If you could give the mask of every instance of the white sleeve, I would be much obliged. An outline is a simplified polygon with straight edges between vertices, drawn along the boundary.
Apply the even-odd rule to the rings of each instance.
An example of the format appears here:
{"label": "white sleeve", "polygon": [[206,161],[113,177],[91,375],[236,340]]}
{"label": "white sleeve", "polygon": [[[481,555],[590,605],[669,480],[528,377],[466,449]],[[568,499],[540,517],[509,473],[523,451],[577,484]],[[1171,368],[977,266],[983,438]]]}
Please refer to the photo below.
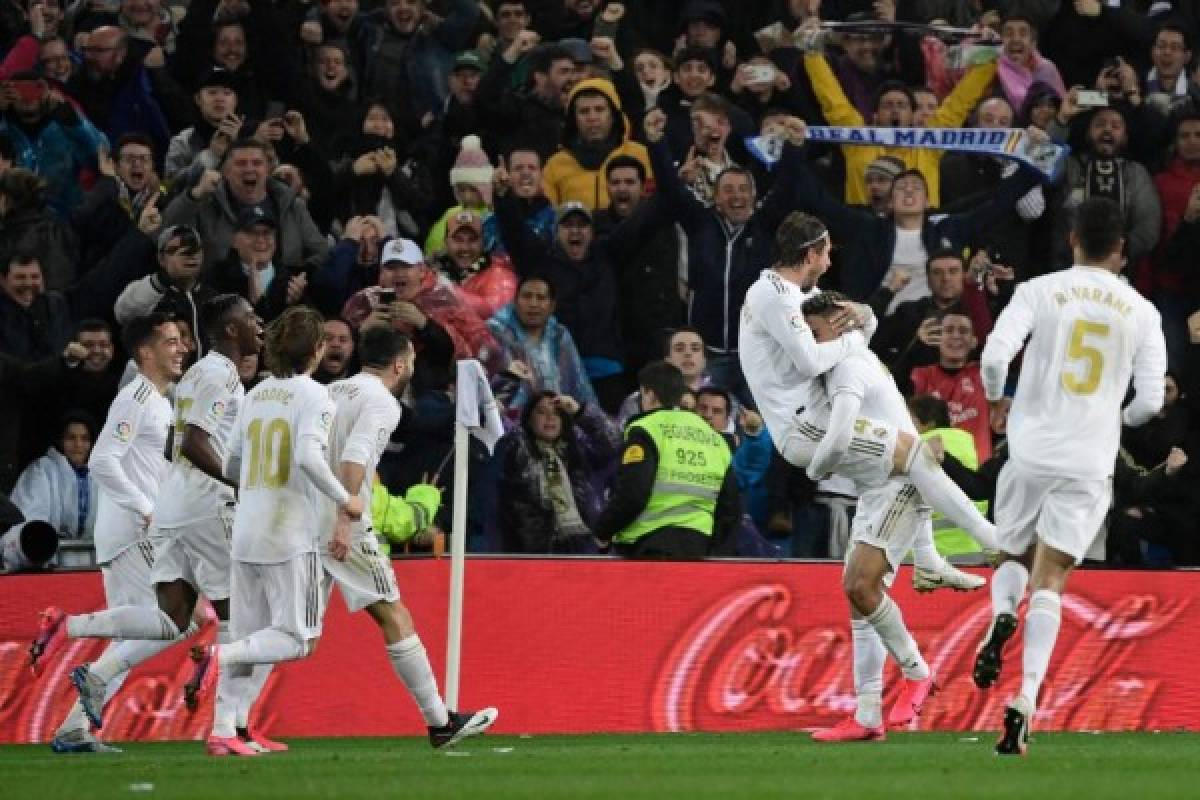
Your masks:
{"label": "white sleeve", "polygon": [[239,416],[234,425],[232,430],[223,471],[225,477],[240,487],[240,475],[243,440],[243,427],[241,415],[245,413],[247,408],[244,404],[239,411]]}
{"label": "white sleeve", "polygon": [[835,371],[828,389],[831,397],[832,406],[825,434],[816,447],[807,472],[811,480],[818,481],[829,476],[845,454],[853,436],[854,424],[858,416],[867,388],[867,381],[862,371],[857,368],[858,360],[842,363]]}
{"label": "white sleeve", "polygon": [[20,475],[9,497],[12,502],[22,513],[26,520],[42,519],[49,522],[58,528],[58,500],[47,470],[48,460],[44,457],[31,463]]}
{"label": "white sleeve", "polygon": [[122,459],[136,437],[145,411],[144,405],[134,400],[134,392],[123,392],[115,399],[89,458],[89,469],[98,486],[119,506],[147,516],[153,512],[154,504],[127,477],[121,463]]}
{"label": "white sleeve", "polygon": [[1028,284],[1018,284],[1012,299],[1001,313],[988,337],[981,358],[981,373],[987,399],[993,403],[1002,397],[1010,363],[1020,350],[1033,327],[1035,316],[1035,302]]}
{"label": "white sleeve", "polygon": [[298,443],[297,464],[317,489],[341,506],[347,502],[349,495],[329,466],[327,456],[329,435],[335,411],[335,405],[327,391],[322,391],[318,399],[307,406],[299,417],[300,428],[297,432]]}
{"label": "white sleeve", "polygon": [[232,393],[226,384],[217,379],[215,375],[208,375],[206,379],[198,384],[192,400],[192,404],[184,416],[184,424],[196,426],[212,437],[219,435],[221,422],[228,404],[233,401]]}
{"label": "white sleeve", "polygon": [[850,336],[860,335],[855,333],[832,341],[818,344],[799,306],[789,306],[783,299],[783,295],[777,292],[764,292],[765,299],[761,316],[762,324],[772,338],[782,346],[799,374],[799,380],[809,380],[826,372],[849,354],[854,343]]}
{"label": "white sleeve", "polygon": [[398,403],[389,399],[378,398],[368,403],[356,420],[343,446],[339,461],[365,466],[377,458],[383,444],[387,442],[399,421]]}
{"label": "white sleeve", "polygon": [[1165,341],[1158,312],[1149,310],[1148,319],[1138,347],[1134,354],[1133,371],[1134,398],[1124,410],[1122,416],[1125,426],[1136,427],[1145,424],[1161,410],[1164,401],[1167,360]]}

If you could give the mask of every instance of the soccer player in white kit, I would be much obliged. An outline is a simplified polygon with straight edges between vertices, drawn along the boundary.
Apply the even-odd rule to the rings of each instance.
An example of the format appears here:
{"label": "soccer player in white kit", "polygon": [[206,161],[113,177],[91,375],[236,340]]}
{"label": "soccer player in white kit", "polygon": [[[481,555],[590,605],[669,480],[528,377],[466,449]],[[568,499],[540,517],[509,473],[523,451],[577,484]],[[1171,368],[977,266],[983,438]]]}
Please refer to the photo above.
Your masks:
{"label": "soccer player in white kit", "polygon": [[[180,377],[185,349],[178,329],[170,314],[154,313],[130,321],[122,330],[125,347],[139,368],[136,377],[116,395],[89,459],[90,472],[99,487],[95,531],[96,560],[100,563],[107,605],[111,608],[133,606],[158,610],[151,572],[155,560],[151,536],[156,496],[168,466],[165,454],[171,420],[171,406],[165,395],[169,385]],[[78,701],[58,729],[50,745],[55,752],[114,752],[89,731],[88,722],[100,727],[102,707],[117,692],[127,676],[129,668],[168,647],[172,642],[125,640],[111,643],[97,660],[72,672],[72,681],[78,687],[87,674],[102,682],[97,707],[87,709]],[[50,647],[62,640],[64,614],[44,617],[30,654],[33,665]]]}
{"label": "soccer player in white kit", "polygon": [[[822,437],[828,408],[810,398],[811,382],[845,357],[864,337],[852,328],[861,322],[850,308],[830,320],[837,332],[851,331],[829,342],[817,343],[804,317],[803,302],[816,291],[817,280],[828,269],[831,244],[828,231],[820,219],[795,211],[783,220],[776,234],[776,260],[748,290],[742,310],[739,339],[739,356],[743,372],[779,452],[792,465],[806,469]],[[856,434],[837,472],[867,486],[864,475],[880,486],[893,474],[907,474],[928,504],[942,512],[988,549],[995,549],[994,528],[944,472],[919,438],[883,421],[871,420],[862,433]],[[916,569],[928,575],[916,587],[974,589],[983,585],[982,579],[957,570],[938,555],[930,532],[922,530],[914,546]],[[873,327],[873,317],[867,317],[866,324]]]}
{"label": "soccer player in white kit", "polygon": [[265,346],[266,361],[272,375],[246,395],[233,430],[225,475],[238,475],[239,503],[234,521],[231,546],[230,627],[234,641],[192,650],[196,666],[192,682],[206,693],[219,671],[231,670],[245,678],[253,665],[270,664],[307,657],[321,632],[321,566],[317,550],[326,497],[337,505],[339,524],[362,516],[362,500],[346,492],[328,466],[327,449],[335,408],[327,389],[310,378],[324,354],[323,319],[319,313],[302,305],[287,309],[267,330]]}
{"label": "soccer player in white kit", "polygon": [[[154,565],[151,575],[158,601],[157,607],[130,605],[65,618],[67,636],[172,641],[190,636],[197,629],[191,618],[200,593],[210,600],[218,619],[218,641],[227,641],[229,613],[229,534],[233,519],[234,492],[222,472],[228,442],[245,392],[236,366],[244,356],[258,354],[262,328],[251,304],[237,294],[224,294],[210,299],[201,310],[201,324],[210,346],[210,352],[192,366],[175,388],[175,424],[172,436],[172,461],[154,507]],[[106,680],[84,664],[73,677],[86,713],[98,728]],[[214,742],[210,736],[209,753],[251,755],[260,750],[287,748],[274,742]],[[238,698],[247,714],[257,692],[240,685],[246,696]],[[42,614],[50,619],[63,614],[61,609],[49,608]],[[242,724],[246,739],[251,739],[247,723]]]}
{"label": "soccer player in white kit", "polygon": [[[1007,558],[992,579],[993,620],[977,655],[973,679],[982,689],[994,684],[999,676],[1002,648],[1017,626],[1016,612],[1028,586],[1031,592],[1025,619],[1022,684],[1018,694],[1005,709],[1004,732],[995,748],[998,754],[1024,754],[1038,698],[1060,625],[1061,595],[1071,570],[1081,561],[1097,535],[1111,504],[1111,481],[1122,425],[1141,426],[1161,410],[1165,390],[1166,350],[1159,315],[1152,305],[1118,277],[1124,263],[1124,222],[1118,205],[1105,198],[1092,198],[1079,205],[1070,238],[1076,266],[1020,283],[988,338],[981,364],[986,395],[994,403],[1001,399],[1010,361],[1025,346],[1019,380],[1008,419],[1009,460],[999,474],[994,512],[1001,548]],[[1121,409],[1132,375],[1135,397]]]}
{"label": "soccer player in white kit", "polygon": [[[407,688],[424,717],[433,747],[451,746],[465,737],[483,733],[499,716],[495,707],[473,712],[448,711],[442,699],[424,647],[415,630],[410,613],[400,599],[390,560],[380,554],[369,513],[372,476],[400,418],[401,409],[395,395],[406,386],[413,372],[415,353],[407,337],[388,326],[364,327],[356,351],[363,368],[358,374],[328,386],[336,408],[330,439],[329,460],[346,491],[363,499],[364,516],[350,525],[334,525],[332,503],[327,503],[327,520],[320,528],[322,535],[319,551],[326,576],[326,596],[336,582],[350,613],[364,609],[379,626],[384,639],[386,654],[398,678]],[[427,527],[440,502],[438,488],[423,484],[410,488],[409,496],[418,491],[428,498],[424,503],[413,502],[414,511],[427,518],[416,523],[419,530]]]}
{"label": "soccer player in white kit", "polygon": [[[825,429],[806,471],[813,480],[821,480],[836,471],[856,480],[859,496],[843,578],[843,589],[850,604],[857,708],[855,714],[833,727],[813,733],[815,741],[836,742],[885,739],[886,733],[882,711],[884,653],[890,653],[901,669],[906,683],[888,716],[887,725],[895,728],[912,722],[934,685],[934,676],[905,625],[899,608],[885,591],[921,530],[931,531],[930,513],[909,479],[890,477],[891,465],[876,461],[851,459],[844,473],[842,464],[853,447],[863,447],[870,437],[878,437],[877,447],[882,446],[884,432],[870,427],[878,419],[913,437],[917,433],[906,404],[891,375],[865,344],[853,338],[851,353],[813,383],[811,401],[831,406]],[[818,293],[806,300],[802,309],[817,342],[829,342],[839,335],[831,321],[847,299],[836,293]]]}

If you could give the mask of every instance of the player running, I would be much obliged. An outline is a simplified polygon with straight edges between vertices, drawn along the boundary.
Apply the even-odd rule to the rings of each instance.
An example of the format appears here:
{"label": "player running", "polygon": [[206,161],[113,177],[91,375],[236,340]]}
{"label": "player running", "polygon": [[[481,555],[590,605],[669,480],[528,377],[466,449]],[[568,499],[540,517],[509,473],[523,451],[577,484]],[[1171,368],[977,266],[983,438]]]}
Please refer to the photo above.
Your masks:
{"label": "player running", "polygon": [[[230,634],[237,640],[192,650],[197,666],[192,682],[200,691],[208,689],[220,671],[232,669],[234,676],[250,677],[253,665],[270,664],[307,657],[320,633],[321,606],[320,565],[316,547],[326,497],[336,504],[340,519],[354,519],[362,515],[361,499],[346,492],[329,469],[325,453],[335,408],[327,390],[309,377],[323,357],[323,318],[308,307],[291,307],[272,323],[266,334],[265,357],[272,375],[247,394],[232,430],[225,476],[239,475],[239,504],[234,520],[231,545]],[[223,701],[208,743],[210,752],[222,746],[241,756],[241,742],[230,731],[229,703]]]}
{"label": "player running", "polygon": [[[172,435],[172,462],[155,504],[154,565],[151,575],[158,601],[157,607],[131,605],[66,618],[67,636],[173,641],[190,636],[196,629],[191,620],[200,593],[209,599],[218,618],[218,641],[228,641],[229,539],[235,493],[222,473],[227,445],[244,393],[236,366],[244,356],[258,353],[261,327],[253,308],[240,296],[228,293],[209,300],[201,310],[202,328],[212,349],[188,371],[175,388],[175,423]],[[98,728],[105,681],[83,664],[73,675],[84,710]],[[208,749],[216,754],[247,753],[287,747],[270,741],[255,742],[243,722],[243,743]],[[65,616],[61,609],[49,608],[43,615],[52,620]],[[243,700],[247,710],[257,694],[256,690]],[[195,709],[194,698],[185,686],[189,708]],[[232,699],[232,693],[218,691],[218,698]]]}
{"label": "player running", "polygon": [[[817,343],[804,317],[803,302],[815,293],[817,280],[828,269],[831,243],[826,226],[813,216],[795,211],[784,220],[776,234],[776,262],[749,288],[742,311],[738,353],[745,377],[779,452],[793,466],[807,468],[824,433],[824,421],[829,411],[819,388],[814,400],[812,382],[866,341],[862,334],[852,329],[864,322],[868,336],[874,330],[874,319],[867,308],[859,319],[859,306],[846,305],[842,312],[829,318],[835,332],[846,334],[827,342]],[[918,437],[883,421],[867,420],[860,434],[854,435],[839,473],[847,474],[846,469],[870,470],[883,484],[890,475],[905,475],[915,484],[925,502],[942,512],[988,549],[995,549],[994,528],[946,474]],[[916,588],[978,589],[984,579],[956,570],[937,553],[930,531],[923,526],[914,545]]]}
{"label": "player running", "polygon": [[[170,314],[154,313],[130,321],[123,329],[124,344],[138,368],[137,376],[116,395],[89,459],[90,472],[98,487],[97,513],[94,531],[96,556],[101,568],[107,606],[112,610],[137,607],[159,618],[153,582],[154,549],[151,538],[156,497],[168,464],[165,454],[171,422],[171,406],[165,395],[169,385],[180,377],[185,349],[178,329]],[[103,707],[121,687],[131,666],[147,659],[171,645],[171,641],[125,640],[111,643],[94,663],[76,668],[71,677],[81,695],[55,733],[51,746],[55,752],[118,752],[89,732],[88,722],[101,727]],[[56,609],[44,616],[30,651],[30,663],[36,672],[39,660],[63,640],[65,614]]]}
{"label": "player running", "polygon": [[[1017,608],[1028,586],[1032,590],[1025,618],[1022,684],[1018,693],[1005,710],[1003,734],[994,749],[1000,754],[1024,754],[1038,698],[1060,626],[1061,596],[1071,569],[1083,559],[1110,508],[1112,474],[1122,425],[1141,426],[1162,409],[1165,388],[1166,350],[1159,315],[1152,305],[1118,277],[1124,264],[1123,220],[1118,205],[1105,198],[1092,198],[1079,205],[1070,240],[1076,266],[1019,284],[1011,302],[1001,313],[982,353],[982,374],[988,401],[1000,401],[1011,360],[1025,346],[1019,380],[1008,420],[1009,459],[999,474],[994,512],[1005,562],[996,570],[992,584],[993,620],[977,654],[973,679],[981,689],[994,685],[1000,674],[1002,648],[1017,626]],[[1135,397],[1121,412],[1132,374]]]}
{"label": "player running", "polygon": [[[868,420],[881,420],[899,432],[917,436],[904,399],[887,370],[859,338],[853,337],[848,355],[815,382],[810,400],[820,405],[831,404],[830,414],[807,470],[813,480],[822,480],[834,472],[854,480],[860,490],[843,577],[843,587],[850,604],[857,708],[855,714],[832,728],[814,732],[813,739],[828,742],[884,739],[886,734],[882,712],[884,653],[891,653],[905,677],[905,686],[889,714],[886,724],[895,728],[910,723],[933,688],[935,678],[904,623],[900,609],[886,593],[902,561],[922,528],[932,535],[930,513],[910,480],[890,477],[890,465],[876,460],[847,458],[852,447],[862,447],[867,437],[876,436],[882,443],[881,430],[870,430]],[[836,293],[818,293],[803,302],[804,315],[817,343],[830,342],[839,336],[833,321],[847,299]]]}
{"label": "player running", "polygon": [[[473,712],[448,711],[441,697],[425,649],[416,632],[409,611],[401,602],[390,560],[380,554],[369,512],[372,476],[401,414],[395,394],[404,390],[412,374],[415,356],[409,338],[385,325],[364,328],[357,352],[363,368],[353,377],[333,383],[329,388],[336,407],[330,442],[330,463],[348,493],[362,498],[365,513],[351,525],[332,525],[333,508],[329,507],[319,551],[326,575],[326,598],[335,581],[351,614],[363,608],[380,627],[388,658],[398,678],[408,688],[428,727],[430,740],[435,748],[453,745],[465,737],[482,733],[498,718],[495,707]],[[427,528],[440,504],[440,491],[432,485],[419,484],[408,489],[406,497],[417,518],[415,528]]]}

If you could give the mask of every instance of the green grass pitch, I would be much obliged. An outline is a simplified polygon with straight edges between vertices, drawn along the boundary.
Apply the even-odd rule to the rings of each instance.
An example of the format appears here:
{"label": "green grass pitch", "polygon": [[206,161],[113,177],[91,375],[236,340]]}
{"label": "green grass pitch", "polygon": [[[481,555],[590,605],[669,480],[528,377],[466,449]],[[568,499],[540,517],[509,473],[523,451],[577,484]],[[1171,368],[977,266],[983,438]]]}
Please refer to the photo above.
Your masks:
{"label": "green grass pitch", "polygon": [[120,755],[55,755],[45,746],[0,747],[0,796],[14,800],[105,799],[187,800],[261,798],[480,798],[652,798],[656,800],[711,798],[943,798],[1152,799],[1200,797],[1200,736],[1183,734],[1037,734],[1028,756],[999,759],[991,753],[994,734],[892,734],[884,744],[814,745],[803,732],[758,734],[620,735],[520,737],[492,736],[467,741],[455,751],[434,753],[424,739],[293,739],[291,752],[248,758],[210,758],[199,742],[132,744]]}

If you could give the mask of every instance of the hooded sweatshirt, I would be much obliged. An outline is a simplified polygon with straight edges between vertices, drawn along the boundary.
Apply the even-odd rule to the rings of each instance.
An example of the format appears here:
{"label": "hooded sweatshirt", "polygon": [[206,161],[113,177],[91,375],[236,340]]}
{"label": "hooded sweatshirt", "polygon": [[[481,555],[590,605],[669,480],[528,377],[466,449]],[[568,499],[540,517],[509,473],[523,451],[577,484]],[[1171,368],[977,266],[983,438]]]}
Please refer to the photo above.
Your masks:
{"label": "hooded sweatshirt", "polygon": [[[621,155],[633,156],[644,166],[647,176],[652,176],[648,153],[644,146],[630,140],[630,127],[613,84],[605,79],[593,78],[579,82],[569,94],[561,149],[547,161],[543,174],[544,193],[555,208],[569,201],[579,202],[594,210],[607,208],[609,204],[605,167],[612,158]],[[581,95],[598,93],[608,101],[612,114],[613,124],[608,137],[601,143],[585,143],[582,139],[576,123],[576,104]]]}

